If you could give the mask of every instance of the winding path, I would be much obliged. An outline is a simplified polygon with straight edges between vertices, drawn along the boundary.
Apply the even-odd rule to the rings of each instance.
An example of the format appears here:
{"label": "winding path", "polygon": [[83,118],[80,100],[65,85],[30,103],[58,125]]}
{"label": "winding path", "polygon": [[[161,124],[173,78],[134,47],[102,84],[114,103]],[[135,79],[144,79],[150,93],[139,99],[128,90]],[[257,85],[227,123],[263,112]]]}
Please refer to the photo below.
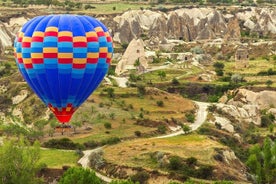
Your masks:
{"label": "winding path", "polygon": [[[209,104],[210,103],[208,103],[193,101],[197,104],[198,108],[196,116],[195,121],[194,123],[190,125],[191,131],[194,131],[198,129],[205,121],[207,117],[208,111],[207,113],[207,108]],[[154,138],[166,138],[175,136],[179,135],[184,134],[184,131],[181,129],[177,131],[170,134],[156,137]]]}
{"label": "winding path", "polygon": [[[193,101],[197,104],[198,108],[196,116],[195,121],[194,123],[190,125],[191,131],[194,131],[198,129],[205,121],[207,117],[208,111],[207,113],[207,108],[209,104],[210,103],[208,103]],[[78,162],[82,167],[87,168],[89,168],[89,157],[91,153],[99,150],[103,148],[104,147],[98,147],[100,148],[95,148],[97,149],[83,151],[84,155]],[[179,135],[184,134],[184,132],[182,129],[167,135],[155,137],[150,139],[164,138],[173,137]],[[104,181],[108,183],[110,183],[112,180],[113,179],[96,172],[96,175]]]}

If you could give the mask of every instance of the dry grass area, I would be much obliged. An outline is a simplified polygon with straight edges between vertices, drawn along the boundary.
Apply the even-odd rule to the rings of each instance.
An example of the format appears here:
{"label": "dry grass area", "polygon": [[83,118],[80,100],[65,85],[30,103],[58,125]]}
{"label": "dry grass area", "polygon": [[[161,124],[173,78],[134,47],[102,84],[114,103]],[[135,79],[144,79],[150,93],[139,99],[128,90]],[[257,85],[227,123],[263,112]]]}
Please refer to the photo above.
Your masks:
{"label": "dry grass area", "polygon": [[191,135],[185,135],[174,137],[162,139],[154,139],[156,138],[148,139],[139,139],[128,141],[123,142],[116,145],[110,146],[104,148],[104,157],[107,161],[115,164],[128,166],[133,167],[142,167],[152,169],[156,169],[156,165],[151,162],[150,159],[149,153],[157,152],[157,151],[179,156],[183,158],[193,157],[197,158],[200,163],[207,164],[213,164],[216,162],[213,158],[214,148],[222,148],[223,146],[217,142],[214,141],[203,135],[189,134]]}
{"label": "dry grass area", "polygon": [[[79,134],[73,134],[70,138],[76,142],[82,143],[91,140],[102,140],[111,137],[117,137],[122,138],[135,136],[135,131],[139,131],[142,133],[149,133],[157,129],[157,127],[148,127],[136,125],[136,120],[140,118],[140,114],[143,114],[143,118],[155,121],[163,121],[167,119],[171,120],[173,118],[183,119],[184,122],[185,113],[194,109],[195,107],[192,101],[175,94],[170,94],[154,88],[147,88],[147,94],[143,97],[138,97],[135,90],[126,89],[126,93],[132,94],[125,97],[117,96],[124,94],[121,88],[114,88],[114,92],[116,96],[113,100],[104,95],[100,95],[101,87],[95,94],[91,95],[89,99],[82,105],[74,115],[71,121],[85,122],[85,125],[91,127],[91,131],[84,133],[85,126],[76,129]],[[104,125],[106,123],[110,123],[112,128],[107,130]],[[163,101],[164,106],[158,106],[156,101]],[[111,118],[111,114],[113,114],[114,118]]]}
{"label": "dry grass area", "polygon": [[225,66],[224,71],[225,69],[225,73],[229,72],[246,75],[255,75],[259,72],[262,71],[266,71],[270,68],[275,69],[275,65],[274,61],[268,61],[264,59],[258,59],[254,60],[250,60],[248,61],[249,65],[249,67],[245,68],[236,68],[236,63],[234,62],[224,62]]}

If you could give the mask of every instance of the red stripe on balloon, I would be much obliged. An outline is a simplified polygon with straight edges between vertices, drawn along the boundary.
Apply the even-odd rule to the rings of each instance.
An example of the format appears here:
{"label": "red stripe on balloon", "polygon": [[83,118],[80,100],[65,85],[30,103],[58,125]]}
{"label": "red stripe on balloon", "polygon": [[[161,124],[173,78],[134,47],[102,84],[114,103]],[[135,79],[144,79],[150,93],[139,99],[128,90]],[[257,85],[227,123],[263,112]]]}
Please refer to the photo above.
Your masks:
{"label": "red stripe on balloon", "polygon": [[98,41],[98,37],[87,37],[87,42],[97,42]]}
{"label": "red stripe on balloon", "polygon": [[71,64],[73,62],[73,58],[58,58],[58,63],[63,64]]}
{"label": "red stripe on balloon", "polygon": [[45,32],[45,37],[48,36],[52,36],[57,37],[58,36],[58,32],[52,31],[47,31],[49,32]]}
{"label": "red stripe on balloon", "polygon": [[87,63],[94,64],[98,62],[98,58],[87,58]]}
{"label": "red stripe on balloon", "polygon": [[99,58],[106,58],[107,57],[107,53],[99,53]]}
{"label": "red stripe on balloon", "polygon": [[86,64],[73,64],[73,68],[77,69],[81,69],[85,68]]}
{"label": "red stripe on balloon", "polygon": [[22,42],[22,39],[24,38],[20,37],[19,37],[17,41],[18,42]]}
{"label": "red stripe on balloon", "polygon": [[102,31],[98,32],[97,31],[97,35],[100,36],[98,37],[105,36],[105,33]]}
{"label": "red stripe on balloon", "polygon": [[72,42],[73,40],[73,38],[69,36],[60,36],[59,38],[58,36],[58,41],[61,42]]}
{"label": "red stripe on balloon", "polygon": [[73,47],[87,47],[87,42],[73,42]]}
{"label": "red stripe on balloon", "polygon": [[45,37],[41,37],[35,36],[36,37],[32,37],[32,42],[43,42],[44,38]]}
{"label": "red stripe on balloon", "polygon": [[23,63],[23,59],[22,58],[18,58],[18,63]]}
{"label": "red stripe on balloon", "polygon": [[31,42],[23,42],[22,45],[23,48],[30,48],[31,44]]}
{"label": "red stripe on balloon", "polygon": [[32,58],[32,63],[35,64],[43,64],[44,62],[43,58]]}
{"label": "red stripe on balloon", "polygon": [[30,63],[31,64],[24,64],[25,68],[30,69],[34,68],[32,67],[34,66]]}
{"label": "red stripe on balloon", "polygon": [[107,37],[107,42],[112,42],[112,41],[111,37]]}
{"label": "red stripe on balloon", "polygon": [[111,62],[111,58],[107,58],[106,63],[110,63]]}
{"label": "red stripe on balloon", "polygon": [[43,53],[43,57],[46,58],[57,58],[58,57],[58,53]]}

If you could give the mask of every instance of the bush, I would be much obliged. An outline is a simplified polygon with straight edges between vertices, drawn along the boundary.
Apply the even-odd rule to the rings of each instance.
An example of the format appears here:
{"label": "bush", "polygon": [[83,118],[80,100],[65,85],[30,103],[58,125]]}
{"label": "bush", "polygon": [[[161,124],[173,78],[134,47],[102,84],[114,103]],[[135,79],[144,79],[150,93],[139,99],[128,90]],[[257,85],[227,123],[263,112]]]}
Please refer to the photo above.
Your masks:
{"label": "bush", "polygon": [[211,166],[200,166],[196,173],[196,174],[198,178],[207,179],[211,177],[212,177],[213,171],[213,167]]}
{"label": "bush", "polygon": [[100,143],[92,140],[90,141],[88,141],[82,144],[86,147],[84,148],[91,149],[95,148],[101,145],[100,144]]}
{"label": "bush", "polygon": [[102,141],[102,145],[108,144],[109,145],[115,144],[120,142],[121,141],[120,138],[116,137],[111,137],[109,138],[108,138]]}
{"label": "bush", "polygon": [[134,132],[137,137],[140,137],[141,135],[141,131],[136,131]]}
{"label": "bush", "polygon": [[170,158],[169,161],[169,168],[172,170],[179,170],[182,166],[183,165],[182,162],[181,158],[177,156],[174,156]]}
{"label": "bush", "polygon": [[81,184],[85,183],[86,184],[102,184],[102,181],[96,176],[95,172],[92,171],[88,169],[86,169],[79,167],[72,167],[67,170],[60,179],[59,184]]}
{"label": "bush", "polygon": [[175,78],[172,79],[172,84],[175,85],[179,85],[181,83]]}
{"label": "bush", "polygon": [[156,102],[157,106],[162,107],[164,106],[164,102],[161,100]]}
{"label": "bush", "polygon": [[111,123],[107,122],[105,124],[104,122],[104,127],[107,129],[111,129],[112,128]]}
{"label": "bush", "polygon": [[149,179],[150,175],[145,171],[140,171],[136,173],[137,174],[131,176],[130,179],[131,177],[131,181],[135,182],[139,182],[141,184],[145,184],[148,179]]}
{"label": "bush", "polygon": [[197,163],[197,159],[194,157],[190,157],[186,159],[186,161],[187,165],[191,166],[195,166]]}
{"label": "bush", "polygon": [[161,133],[162,134],[166,133],[167,129],[165,125],[160,125],[157,127],[157,131]]}
{"label": "bush", "polygon": [[60,139],[51,139],[48,141],[44,143],[43,142],[43,146],[48,148],[65,149],[71,150],[78,149],[83,149],[83,146],[78,143],[75,143],[71,140],[67,138],[64,138]]}
{"label": "bush", "polygon": [[84,7],[85,10],[90,9],[95,9],[97,7],[92,6],[88,4],[87,3]]}
{"label": "bush", "polygon": [[186,120],[191,123],[194,123],[195,119],[195,115],[192,113],[187,113],[186,115],[185,113]]}

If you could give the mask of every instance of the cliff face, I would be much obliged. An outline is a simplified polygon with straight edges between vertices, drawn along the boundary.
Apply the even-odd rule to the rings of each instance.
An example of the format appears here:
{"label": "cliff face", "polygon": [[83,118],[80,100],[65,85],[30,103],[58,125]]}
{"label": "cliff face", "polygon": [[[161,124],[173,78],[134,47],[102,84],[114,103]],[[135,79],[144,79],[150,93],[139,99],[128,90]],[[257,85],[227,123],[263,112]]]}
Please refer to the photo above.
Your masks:
{"label": "cliff face", "polygon": [[[241,37],[241,31],[255,35],[276,37],[276,7],[267,8],[252,7],[248,8],[232,7],[228,9],[216,9],[209,7],[205,8],[185,8],[179,9],[165,13],[164,12],[147,10],[131,10],[119,15],[99,17],[110,30],[112,33],[115,42],[124,43],[130,43],[131,40],[141,38],[144,40],[150,40],[154,45],[157,43],[165,43],[169,40],[177,40],[192,41],[199,40],[222,39],[226,41],[239,41]],[[36,16],[35,11],[23,11],[21,12],[6,12],[0,15],[0,52],[3,53],[4,47],[11,46],[13,42],[14,36],[21,26],[29,19]]]}
{"label": "cliff face", "polygon": [[126,12],[124,14],[114,17],[113,20],[104,20],[105,22],[112,21],[117,22],[111,26],[114,36],[114,40],[121,43],[129,43],[132,39],[142,37],[140,36],[146,35],[150,39],[153,37],[158,37],[159,41],[162,41],[170,39],[174,39],[187,41],[200,40],[205,40],[221,38],[227,40],[233,40],[237,41],[240,40],[241,34],[241,30],[249,32],[251,34],[256,34],[262,36],[268,35],[271,36],[276,36],[276,8],[259,8],[253,7],[251,8],[247,8],[229,11],[223,11],[210,8],[203,8],[181,9],[175,10],[167,13],[150,11],[151,10],[134,10]]}

